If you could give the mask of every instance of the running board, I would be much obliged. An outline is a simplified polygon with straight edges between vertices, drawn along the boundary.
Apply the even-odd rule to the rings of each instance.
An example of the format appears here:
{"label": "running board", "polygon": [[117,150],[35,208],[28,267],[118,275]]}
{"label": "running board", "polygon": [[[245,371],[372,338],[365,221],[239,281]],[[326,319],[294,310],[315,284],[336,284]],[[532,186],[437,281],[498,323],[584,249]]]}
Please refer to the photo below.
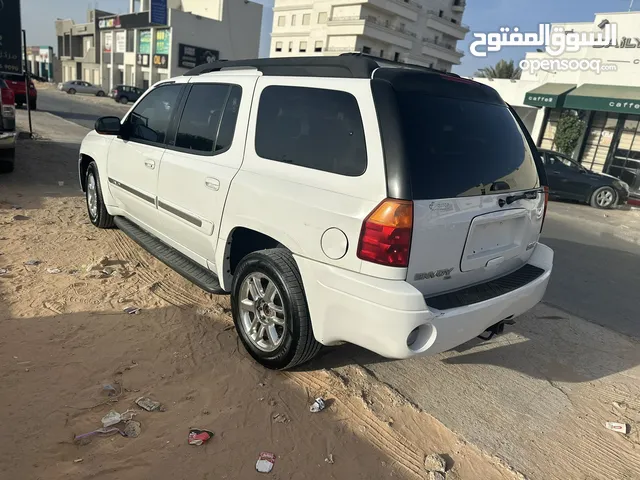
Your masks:
{"label": "running board", "polygon": [[218,277],[212,272],[204,268],[183,254],[142,229],[138,226],[124,217],[117,216],[113,219],[117,227],[148,252],[162,262],[171,268],[185,278],[201,288],[205,291],[212,294],[226,294],[219,283]]}

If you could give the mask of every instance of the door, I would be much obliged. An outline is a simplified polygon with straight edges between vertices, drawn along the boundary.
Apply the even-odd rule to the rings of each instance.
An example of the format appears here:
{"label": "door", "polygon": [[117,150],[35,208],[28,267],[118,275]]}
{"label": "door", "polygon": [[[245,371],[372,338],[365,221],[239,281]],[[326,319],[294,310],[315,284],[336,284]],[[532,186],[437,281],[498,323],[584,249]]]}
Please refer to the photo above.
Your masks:
{"label": "door", "polygon": [[584,200],[590,191],[590,183],[585,174],[584,169],[572,160],[566,157],[556,153],[547,152],[547,161],[546,168],[549,184],[550,192],[569,199]]}
{"label": "door", "polygon": [[237,118],[248,118],[255,78],[233,78],[233,84],[224,82],[223,78],[216,78],[216,83],[194,83],[187,88],[188,92],[175,134],[170,138],[161,164],[158,185],[158,215],[163,233],[200,263],[207,267],[207,260],[213,265],[216,242],[223,209],[229,187],[242,162],[246,129],[236,129]]}
{"label": "door", "polygon": [[123,122],[125,138],[118,137],[112,142],[109,150],[107,167],[109,187],[112,194],[126,214],[140,224],[154,228],[157,221],[156,198],[157,180],[161,160],[165,150],[165,140],[172,116],[175,112],[182,87],[180,83],[160,87],[150,92],[136,107]]}

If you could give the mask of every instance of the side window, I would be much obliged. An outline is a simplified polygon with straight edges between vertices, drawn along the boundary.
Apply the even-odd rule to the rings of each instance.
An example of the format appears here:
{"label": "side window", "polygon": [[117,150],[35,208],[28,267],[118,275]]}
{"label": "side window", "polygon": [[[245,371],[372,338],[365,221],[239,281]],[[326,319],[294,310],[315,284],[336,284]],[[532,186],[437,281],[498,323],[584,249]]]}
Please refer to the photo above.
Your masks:
{"label": "side window", "polygon": [[156,88],[145,97],[136,107],[128,118],[128,122],[131,126],[130,135],[131,140],[140,140],[155,143],[164,143],[167,131],[171,117],[177,105],[177,101],[182,85],[175,84]]}
{"label": "side window", "polygon": [[215,151],[217,153],[221,153],[227,150],[231,145],[233,140],[242,92],[242,87],[233,84],[226,104],[216,142]]}
{"label": "side window", "polygon": [[348,92],[315,88],[280,86],[270,86],[263,90],[259,103],[255,143],[256,153],[263,158],[328,172],[349,176],[358,176],[363,174],[367,165],[366,147],[362,121],[356,98]]}
{"label": "side window", "polygon": [[225,84],[194,84],[191,89],[178,128],[175,146],[179,148],[190,150],[196,153],[201,152],[209,154],[213,152],[215,143],[226,102],[229,92],[230,86]]}

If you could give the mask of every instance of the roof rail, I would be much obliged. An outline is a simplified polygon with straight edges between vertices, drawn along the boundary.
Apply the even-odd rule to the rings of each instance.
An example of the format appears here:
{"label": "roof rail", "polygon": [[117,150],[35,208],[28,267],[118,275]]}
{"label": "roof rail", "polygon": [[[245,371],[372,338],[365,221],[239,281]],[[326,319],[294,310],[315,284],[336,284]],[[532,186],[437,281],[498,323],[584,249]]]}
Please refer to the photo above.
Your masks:
{"label": "roof rail", "polygon": [[395,61],[360,52],[349,52],[343,53],[340,56],[362,57],[371,59],[377,63],[380,68],[400,68],[418,70],[431,73],[449,75],[459,77],[459,75],[449,72],[442,71],[432,68],[414,64]]}

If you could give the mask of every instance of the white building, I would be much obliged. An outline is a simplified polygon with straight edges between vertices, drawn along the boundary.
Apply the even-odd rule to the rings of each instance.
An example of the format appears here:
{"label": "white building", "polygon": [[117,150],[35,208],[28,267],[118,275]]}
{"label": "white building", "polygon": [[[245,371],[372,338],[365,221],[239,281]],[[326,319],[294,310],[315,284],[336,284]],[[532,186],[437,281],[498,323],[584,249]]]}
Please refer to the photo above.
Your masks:
{"label": "white building", "polygon": [[451,72],[452,65],[459,65],[464,53],[456,48],[457,42],[464,39],[469,29],[462,21],[465,5],[465,0],[289,0],[274,0],[274,22],[271,36],[270,57],[337,55],[347,52],[361,52],[392,60],[416,64]]}
{"label": "white building", "polygon": [[101,85],[108,90],[121,83],[146,88],[158,81],[182,74],[199,64],[220,59],[232,60],[258,57],[262,14],[262,5],[245,0],[167,0],[168,10],[165,24],[152,23],[149,14],[150,0],[130,0],[130,14],[100,17],[98,21],[101,48],[100,59]]}
{"label": "white building", "polygon": [[[554,149],[556,128],[561,115],[566,111],[576,112],[584,121],[586,128],[577,148],[573,154],[574,158],[590,169],[616,176],[630,185],[632,196],[640,198],[640,12],[597,13],[593,22],[553,24],[564,27],[565,32],[600,32],[608,24],[617,25],[617,38],[605,47],[583,47],[576,53],[567,52],[555,60],[600,60],[603,65],[613,66],[610,70],[592,71],[563,71],[557,64],[535,73],[524,71],[520,81],[473,79],[487,84],[496,89],[507,102],[514,106],[529,128],[533,138],[541,148]],[[537,51],[526,54],[527,61],[553,59],[547,53]]]}

